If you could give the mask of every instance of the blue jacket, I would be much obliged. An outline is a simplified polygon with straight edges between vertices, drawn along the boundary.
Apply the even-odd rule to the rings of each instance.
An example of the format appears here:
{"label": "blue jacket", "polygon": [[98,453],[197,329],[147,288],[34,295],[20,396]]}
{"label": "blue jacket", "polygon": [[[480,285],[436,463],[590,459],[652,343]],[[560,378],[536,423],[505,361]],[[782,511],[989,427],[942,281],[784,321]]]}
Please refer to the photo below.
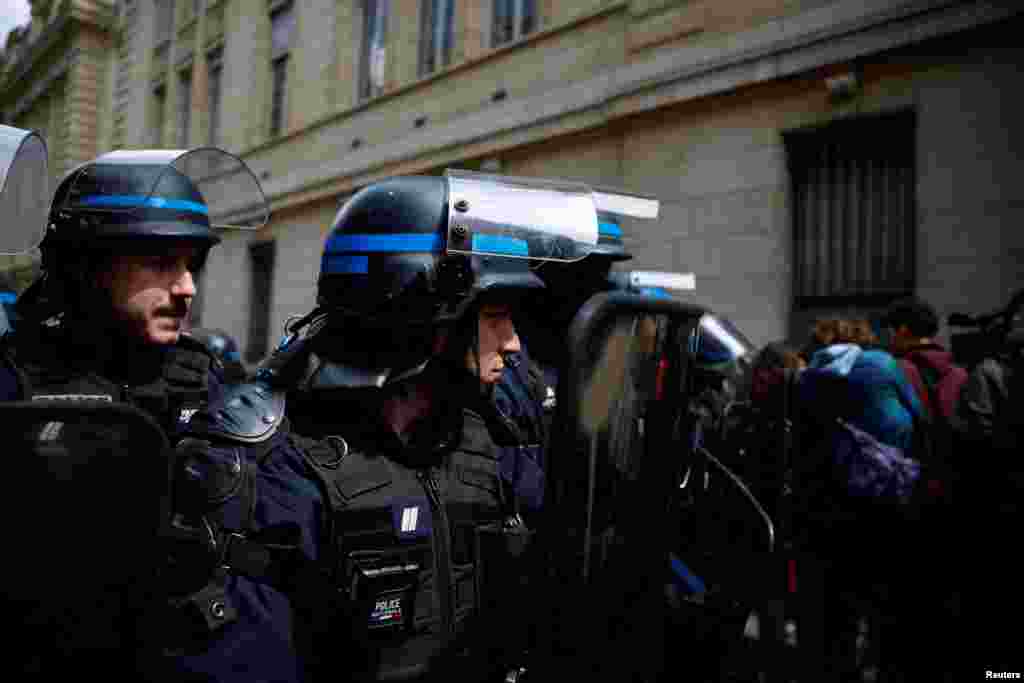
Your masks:
{"label": "blue jacket", "polygon": [[[909,451],[912,445],[914,422],[924,416],[923,408],[896,359],[887,352],[879,350],[865,350],[854,344],[836,344],[820,350],[812,356],[809,368],[802,373],[800,381],[800,394],[803,404],[811,413],[820,417],[840,416],[884,443]],[[846,387],[837,393],[836,387]]]}

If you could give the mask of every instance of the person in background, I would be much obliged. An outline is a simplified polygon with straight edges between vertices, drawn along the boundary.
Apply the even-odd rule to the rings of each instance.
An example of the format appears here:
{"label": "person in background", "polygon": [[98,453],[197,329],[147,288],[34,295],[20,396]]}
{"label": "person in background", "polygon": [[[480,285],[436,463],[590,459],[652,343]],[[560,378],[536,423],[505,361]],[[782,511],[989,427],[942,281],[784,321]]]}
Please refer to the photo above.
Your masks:
{"label": "person in background", "polygon": [[804,404],[812,410],[838,414],[855,426],[869,433],[882,442],[902,449],[906,452],[912,451],[914,422],[925,416],[923,407],[896,359],[878,346],[878,340],[867,321],[832,318],[816,322],[814,343],[810,347],[821,346],[810,355],[808,367],[801,380],[800,396]]}
{"label": "person in background", "polygon": [[882,324],[888,332],[888,348],[899,359],[899,363],[924,407],[932,418],[952,422],[956,420],[956,406],[967,377],[966,370],[954,363],[952,353],[937,342],[935,338],[939,330],[939,319],[934,307],[917,297],[908,297],[894,302],[887,310],[882,319]]}
{"label": "person in background", "polygon": [[[796,486],[805,509],[806,547],[817,561],[804,563],[799,597],[804,620],[799,630],[802,646],[824,658],[808,660],[815,676],[826,672],[837,680],[858,674],[857,638],[860,622],[868,623],[875,656],[891,676],[906,670],[907,659],[900,652],[909,619],[906,602],[898,602],[902,581],[882,569],[876,559],[883,555],[902,564],[907,557],[905,548],[915,542],[916,527],[909,523],[903,511],[872,506],[868,502],[849,508],[832,494],[842,496],[843,482],[836,482],[834,464],[816,444],[827,445],[837,417],[886,444],[902,449],[906,455],[916,455],[915,429],[922,425],[927,414],[895,357],[881,348],[868,320],[833,317],[816,322],[808,367],[801,375],[798,390],[800,460],[817,455],[815,462],[797,461],[795,472]],[[822,508],[811,501],[824,495],[830,508],[819,518]],[[831,482],[815,493],[813,488]]]}

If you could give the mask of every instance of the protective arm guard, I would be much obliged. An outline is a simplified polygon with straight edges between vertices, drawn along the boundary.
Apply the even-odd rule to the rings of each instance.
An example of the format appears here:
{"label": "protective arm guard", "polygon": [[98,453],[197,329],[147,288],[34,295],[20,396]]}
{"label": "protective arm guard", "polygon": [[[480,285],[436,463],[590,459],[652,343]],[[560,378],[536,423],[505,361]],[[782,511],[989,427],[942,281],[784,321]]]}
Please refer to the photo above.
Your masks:
{"label": "protective arm guard", "polygon": [[226,387],[220,400],[195,415],[189,424],[189,436],[202,439],[207,438],[245,444],[256,444],[265,442],[278,430],[284,418],[286,403],[285,390],[272,388],[267,382],[257,381]]}

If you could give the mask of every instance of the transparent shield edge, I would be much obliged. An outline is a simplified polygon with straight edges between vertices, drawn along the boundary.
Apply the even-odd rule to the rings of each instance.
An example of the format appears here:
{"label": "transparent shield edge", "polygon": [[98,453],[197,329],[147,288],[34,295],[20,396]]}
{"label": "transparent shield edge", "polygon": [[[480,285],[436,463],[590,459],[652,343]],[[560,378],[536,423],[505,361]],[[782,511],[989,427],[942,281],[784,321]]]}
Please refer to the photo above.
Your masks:
{"label": "transparent shield edge", "polygon": [[[0,162],[3,166],[2,182],[0,186],[0,209],[5,217],[18,216],[19,221],[35,226],[21,239],[13,240],[14,245],[0,239],[0,254],[12,256],[27,254],[37,248],[45,235],[50,197],[48,159],[48,149],[44,138],[36,131],[0,125],[0,134],[6,138],[0,142]],[[26,165],[38,164],[37,172],[23,172]],[[12,197],[15,189],[31,197],[23,203],[24,196]],[[5,237],[11,234],[5,231]]]}

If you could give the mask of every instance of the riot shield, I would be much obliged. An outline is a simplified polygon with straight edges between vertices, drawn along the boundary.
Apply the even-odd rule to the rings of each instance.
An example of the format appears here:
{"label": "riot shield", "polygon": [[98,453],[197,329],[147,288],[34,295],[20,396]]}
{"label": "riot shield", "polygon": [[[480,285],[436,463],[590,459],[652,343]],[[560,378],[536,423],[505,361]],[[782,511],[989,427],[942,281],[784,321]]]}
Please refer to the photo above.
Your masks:
{"label": "riot shield", "polygon": [[49,180],[47,166],[47,150],[45,142],[38,133],[8,126],[0,125],[0,227],[0,254],[24,254],[39,246],[46,228],[47,204],[49,198]]}
{"label": "riot shield", "polygon": [[0,404],[0,422],[3,426],[8,487],[0,505],[6,525],[6,555],[0,583],[5,615],[9,621],[5,673],[43,676],[100,674],[105,681],[131,674],[139,647],[141,609],[160,552],[156,541],[168,500],[170,458],[166,437],[150,417],[129,406],[100,401],[49,400]]}
{"label": "riot shield", "polygon": [[[602,680],[658,681],[676,679],[702,644],[695,639],[682,660],[677,624],[679,605],[670,600],[671,587],[680,581],[689,581],[692,590],[704,590],[702,580],[687,568],[698,555],[684,541],[682,531],[717,516],[715,506],[684,505],[687,472],[714,469],[716,485],[734,491],[746,506],[752,501],[744,484],[695,440],[690,406],[699,376],[695,339],[699,338],[706,310],[673,300],[620,292],[596,295],[583,306],[570,328],[570,353],[559,384],[558,408],[550,450],[545,516],[538,534],[550,573],[545,597],[551,613],[542,640],[548,646],[540,658],[541,679],[580,674]],[[771,523],[756,514],[750,524],[757,552],[767,551]]]}

